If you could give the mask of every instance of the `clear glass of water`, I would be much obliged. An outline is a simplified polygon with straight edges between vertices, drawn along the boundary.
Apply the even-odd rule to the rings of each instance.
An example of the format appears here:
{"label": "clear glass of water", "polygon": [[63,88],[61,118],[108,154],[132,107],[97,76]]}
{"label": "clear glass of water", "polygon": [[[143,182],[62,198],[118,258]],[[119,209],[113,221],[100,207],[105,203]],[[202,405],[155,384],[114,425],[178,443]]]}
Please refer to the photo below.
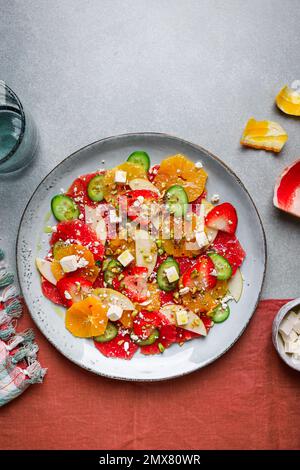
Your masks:
{"label": "clear glass of water", "polygon": [[17,95],[8,87],[4,81],[0,80],[0,175],[14,172],[23,168],[29,164],[36,154],[38,143],[38,136],[36,127],[32,118],[28,111],[25,111]]}

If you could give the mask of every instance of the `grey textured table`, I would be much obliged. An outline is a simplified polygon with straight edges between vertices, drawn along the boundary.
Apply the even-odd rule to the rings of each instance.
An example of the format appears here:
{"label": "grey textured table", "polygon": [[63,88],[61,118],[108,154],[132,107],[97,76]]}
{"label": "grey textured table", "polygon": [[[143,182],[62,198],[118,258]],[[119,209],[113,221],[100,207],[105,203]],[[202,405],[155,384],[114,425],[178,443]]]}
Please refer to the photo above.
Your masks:
{"label": "grey textured table", "polygon": [[[66,156],[86,144],[109,135],[138,131],[154,131],[170,133],[199,144],[216,154],[232,167],[251,193],[262,217],[268,241],[268,267],[263,297],[294,297],[300,294],[299,268],[295,261],[299,256],[300,223],[273,208],[272,197],[275,177],[300,154],[300,120],[285,116],[274,107],[274,98],[281,86],[299,78],[300,53],[299,44],[300,4],[299,0],[226,0],[123,0],[0,0],[0,77],[12,87],[31,111],[40,131],[41,147],[37,160],[19,176],[0,178],[1,221],[0,244],[6,249],[10,263],[15,266],[14,245],[21,214],[34,189],[45,175]],[[278,121],[288,131],[289,139],[283,151],[278,156],[260,151],[242,149],[239,144],[242,129],[250,116]]]}

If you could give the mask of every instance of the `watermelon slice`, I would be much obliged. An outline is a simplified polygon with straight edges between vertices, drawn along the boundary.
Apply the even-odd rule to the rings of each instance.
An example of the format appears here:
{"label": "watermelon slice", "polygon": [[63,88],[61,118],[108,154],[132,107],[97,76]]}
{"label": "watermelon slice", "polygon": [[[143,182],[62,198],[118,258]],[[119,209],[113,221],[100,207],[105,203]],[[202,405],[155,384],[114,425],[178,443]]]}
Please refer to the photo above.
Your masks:
{"label": "watermelon slice", "polygon": [[56,286],[50,283],[49,281],[42,277],[41,286],[44,296],[54,303],[58,305],[62,305],[62,306],[66,307],[66,302],[60,294]]}
{"label": "watermelon slice", "polygon": [[218,253],[227,259],[230,264],[232,268],[232,275],[234,275],[236,271],[241,265],[246,255],[246,254],[240,243],[237,238],[234,234],[230,234],[220,231],[219,230],[218,234],[211,247],[213,249]]}
{"label": "watermelon slice", "polygon": [[109,342],[101,343],[94,341],[96,348],[105,356],[110,358],[131,359],[135,353],[138,349],[138,346],[131,340],[130,335],[122,330],[120,330],[117,336]]}
{"label": "watermelon slice", "polygon": [[71,243],[77,243],[82,245],[86,247],[93,253],[95,260],[102,260],[104,252],[104,247],[102,243],[98,241],[95,231],[93,230],[83,222],[77,219],[76,220],[66,221],[61,222],[57,224],[57,228],[55,232],[54,231],[50,240],[50,245],[54,245],[58,240],[67,241],[67,240]]}
{"label": "watermelon slice", "polygon": [[160,350],[159,345],[160,343],[165,349],[167,348],[172,344],[176,342],[177,335],[176,328],[174,325],[164,325],[159,329],[160,335],[160,337],[153,344],[146,346],[142,346],[141,349],[141,353],[145,355],[148,355],[161,354],[162,351]]}

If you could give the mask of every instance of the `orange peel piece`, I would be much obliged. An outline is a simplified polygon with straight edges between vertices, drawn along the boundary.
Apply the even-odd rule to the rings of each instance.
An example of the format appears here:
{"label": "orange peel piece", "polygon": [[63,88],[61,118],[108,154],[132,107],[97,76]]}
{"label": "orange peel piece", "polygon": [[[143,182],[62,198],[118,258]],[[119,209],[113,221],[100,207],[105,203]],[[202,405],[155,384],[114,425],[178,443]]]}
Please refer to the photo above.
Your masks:
{"label": "orange peel piece", "polygon": [[263,149],[268,151],[272,151],[277,153],[280,152],[288,138],[288,136],[284,129],[277,123],[273,121],[257,121],[253,118],[250,118],[244,130],[240,143],[245,146],[258,149]]}
{"label": "orange peel piece", "polygon": [[66,328],[76,337],[87,338],[100,335],[104,333],[107,325],[108,320],[106,315],[107,309],[103,307],[102,302],[96,297],[89,296],[83,300],[75,303],[67,310],[65,321]]}
{"label": "orange peel piece", "polygon": [[296,116],[300,116],[300,89],[294,89],[286,85],[280,91],[276,97],[276,103],[279,109],[286,114]]}

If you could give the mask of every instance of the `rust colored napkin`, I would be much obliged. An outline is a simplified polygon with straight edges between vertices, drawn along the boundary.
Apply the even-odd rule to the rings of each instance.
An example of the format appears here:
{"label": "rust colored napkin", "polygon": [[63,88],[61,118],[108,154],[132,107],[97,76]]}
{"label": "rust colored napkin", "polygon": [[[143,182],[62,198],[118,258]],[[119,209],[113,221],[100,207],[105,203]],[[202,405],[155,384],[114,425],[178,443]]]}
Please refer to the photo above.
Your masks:
{"label": "rust colored napkin", "polygon": [[[277,355],[271,341],[271,327],[274,316],[286,300],[263,300],[244,334],[228,353],[211,365],[188,376],[162,383],[129,383],[101,378],[77,367],[62,356],[38,333],[41,360],[48,368],[48,374],[43,385],[32,387],[19,399],[2,408],[0,414],[0,449],[215,449],[300,449],[300,374],[286,366]],[[22,326],[31,326],[29,315],[25,315]]]}

